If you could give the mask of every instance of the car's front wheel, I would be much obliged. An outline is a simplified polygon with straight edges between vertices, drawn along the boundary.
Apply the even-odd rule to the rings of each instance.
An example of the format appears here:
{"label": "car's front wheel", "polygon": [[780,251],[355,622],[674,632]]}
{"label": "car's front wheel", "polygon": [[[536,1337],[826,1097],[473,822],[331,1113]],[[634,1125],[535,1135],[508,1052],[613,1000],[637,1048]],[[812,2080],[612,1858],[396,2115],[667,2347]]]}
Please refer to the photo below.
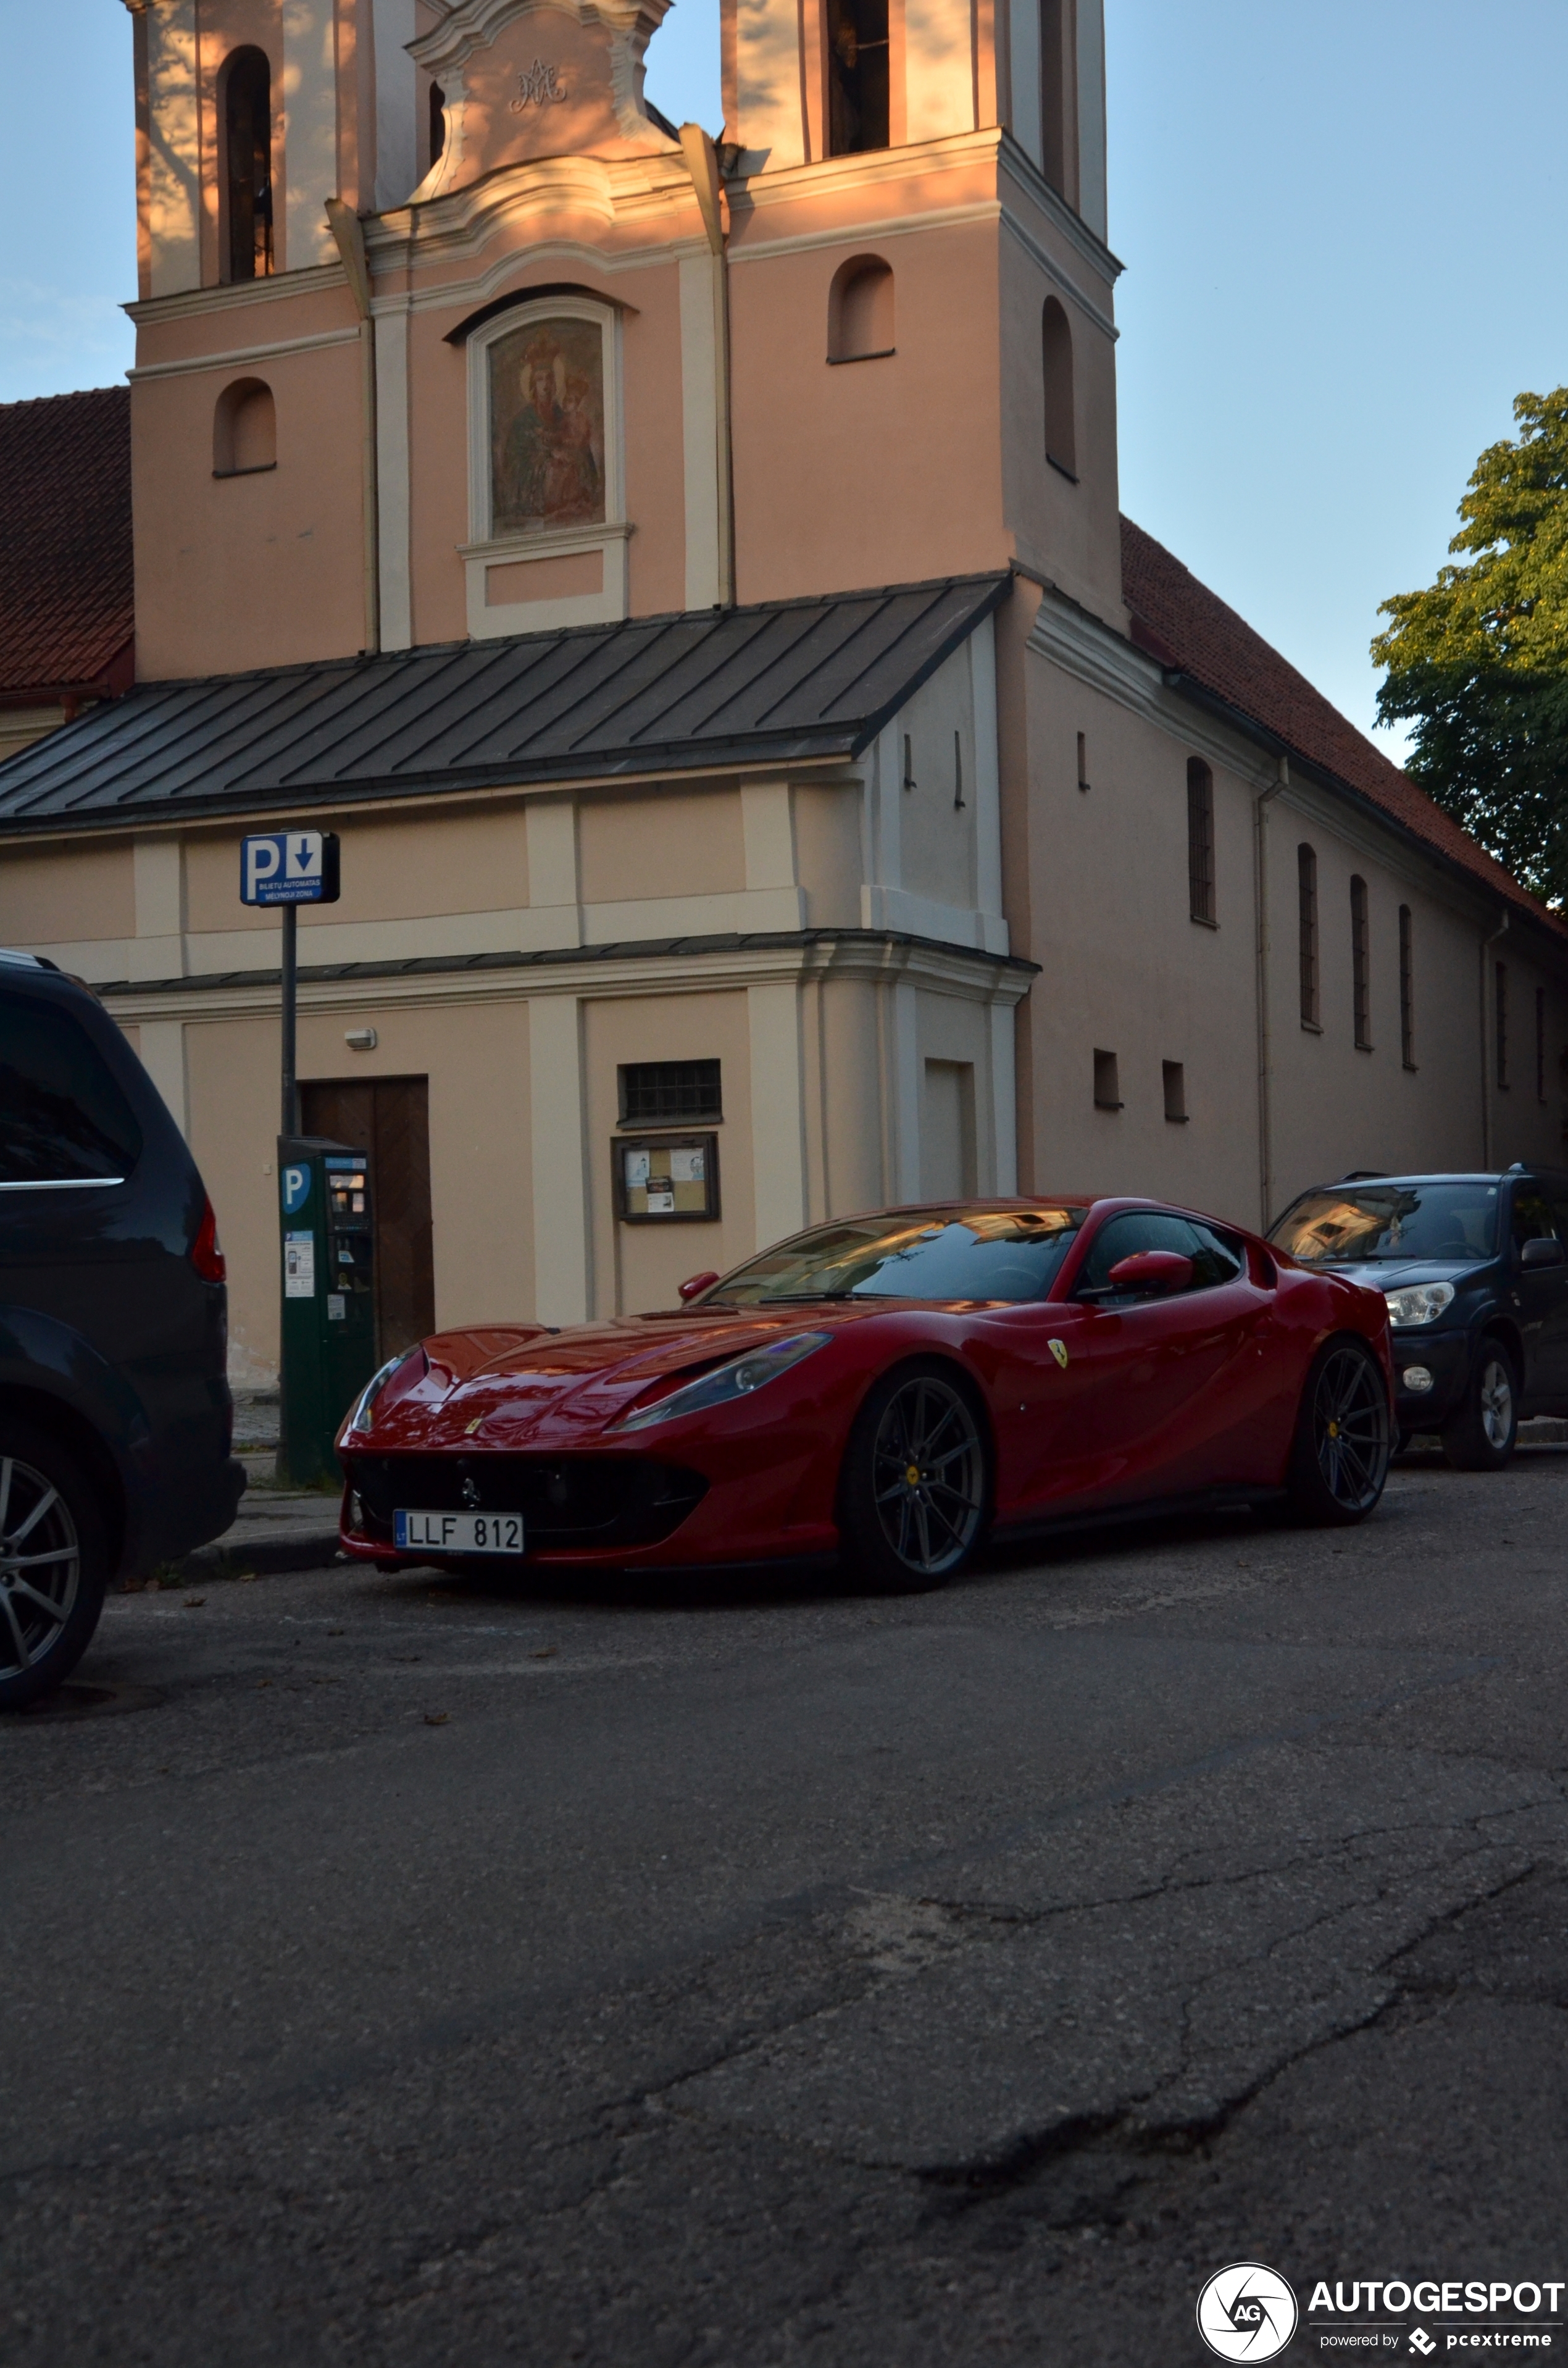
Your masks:
{"label": "car's front wheel", "polygon": [[989,1455],[982,1418],[971,1394],[951,1369],[934,1363],[900,1367],[873,1386],[858,1417],[846,1449],[840,1485],[840,1525],[846,1547],[865,1579],[881,1592],[909,1592],[937,1585],[960,1573],[971,1559],[983,1535],[990,1494]]}
{"label": "car's front wheel", "polygon": [[57,1688],[67,1678],[90,1642],[101,1611],[108,1574],[108,1541],[95,1490],[75,1459],[47,1432],[0,1417],[0,1712],[20,1709]]}
{"label": "car's front wheel", "polygon": [[1363,1520],[1381,1499],[1388,1471],[1392,1428],[1387,1389],[1381,1366],[1369,1349],[1358,1339],[1343,1337],[1324,1343],[1312,1361],[1301,1406],[1288,1482],[1290,1507],[1299,1519],[1319,1525],[1344,1525]]}
{"label": "car's front wheel", "polygon": [[1444,1460],[1456,1470],[1499,1470],[1508,1463],[1516,1444],[1518,1417],[1518,1392],[1513,1361],[1506,1347],[1491,1336],[1483,1340],[1463,1398],[1440,1432]]}

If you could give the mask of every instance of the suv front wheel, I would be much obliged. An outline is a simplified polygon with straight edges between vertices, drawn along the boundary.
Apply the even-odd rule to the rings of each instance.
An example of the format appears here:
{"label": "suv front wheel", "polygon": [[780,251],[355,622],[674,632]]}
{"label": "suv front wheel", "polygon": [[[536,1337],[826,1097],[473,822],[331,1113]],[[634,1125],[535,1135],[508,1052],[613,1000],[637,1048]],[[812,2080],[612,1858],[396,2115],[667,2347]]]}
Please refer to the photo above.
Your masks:
{"label": "suv front wheel", "polygon": [[1499,1470],[1510,1461],[1516,1442],[1518,1416],[1518,1387],[1513,1360],[1506,1348],[1494,1337],[1486,1337],[1482,1342],[1461,1403],[1441,1429],[1444,1460],[1455,1470]]}
{"label": "suv front wheel", "polygon": [[0,1712],[20,1709],[57,1688],[70,1675],[92,1637],[100,1616],[108,1575],[108,1542],[93,1486],[70,1452],[47,1432],[0,1415]]}

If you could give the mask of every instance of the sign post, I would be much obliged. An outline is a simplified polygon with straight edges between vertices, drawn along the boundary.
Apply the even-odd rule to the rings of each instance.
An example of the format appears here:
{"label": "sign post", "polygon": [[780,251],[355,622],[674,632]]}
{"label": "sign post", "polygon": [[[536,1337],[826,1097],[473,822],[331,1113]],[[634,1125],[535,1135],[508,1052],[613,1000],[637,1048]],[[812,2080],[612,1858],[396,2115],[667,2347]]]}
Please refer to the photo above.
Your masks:
{"label": "sign post", "polygon": [[[327,1244],[314,1238],[330,1201],[323,1173],[317,1183],[318,1215],[313,1229],[299,1225],[300,1196],[308,1192],[312,1171],[310,1153],[344,1152],[348,1146],[301,1144],[297,1075],[297,925],[299,905],[339,901],[339,841],[335,834],[291,829],[244,837],[241,848],[241,900],[249,905],[282,907],[280,1112],[278,1150],[282,1261],[282,1314],[279,1357],[280,1408],[278,1478],[309,1485],[330,1476],[333,1406],[342,1363],[334,1331],[330,1354],[314,1339],[313,1318],[323,1304],[354,1338],[347,1363],[356,1371],[363,1357],[363,1323],[347,1323],[348,1301],[342,1289],[322,1292],[317,1283],[318,1254]],[[364,1155],[354,1155],[359,1190],[358,1215],[368,1208]],[[292,1301],[310,1300],[310,1325]],[[369,1274],[367,1258],[362,1290],[369,1292]],[[347,1265],[355,1263],[351,1247],[344,1251]],[[362,1315],[370,1316],[371,1304],[366,1297]],[[324,1283],[327,1270],[324,1256],[320,1261]]]}

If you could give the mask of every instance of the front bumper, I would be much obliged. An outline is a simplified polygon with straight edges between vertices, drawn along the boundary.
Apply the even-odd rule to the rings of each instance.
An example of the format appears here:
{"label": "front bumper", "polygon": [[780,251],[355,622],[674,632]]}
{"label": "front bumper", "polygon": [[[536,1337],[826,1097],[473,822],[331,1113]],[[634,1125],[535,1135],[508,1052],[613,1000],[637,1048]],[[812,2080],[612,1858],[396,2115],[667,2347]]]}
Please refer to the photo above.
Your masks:
{"label": "front bumper", "polygon": [[[1402,1430],[1426,1431],[1438,1428],[1460,1402],[1469,1375],[1472,1345],[1469,1332],[1413,1326],[1392,1332],[1396,1417]],[[1425,1370],[1431,1377],[1431,1387],[1417,1390],[1406,1386],[1403,1376],[1411,1369]]]}

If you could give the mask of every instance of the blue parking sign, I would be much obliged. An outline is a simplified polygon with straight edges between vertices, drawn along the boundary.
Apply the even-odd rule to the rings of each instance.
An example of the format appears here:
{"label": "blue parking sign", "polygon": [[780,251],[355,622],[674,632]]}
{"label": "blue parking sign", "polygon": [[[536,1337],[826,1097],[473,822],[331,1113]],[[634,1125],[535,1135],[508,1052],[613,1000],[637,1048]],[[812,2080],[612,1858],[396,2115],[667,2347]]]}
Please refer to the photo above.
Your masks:
{"label": "blue parking sign", "polygon": [[245,837],[242,841],[241,899],[248,905],[263,905],[339,901],[339,842],[335,834],[297,829]]}

